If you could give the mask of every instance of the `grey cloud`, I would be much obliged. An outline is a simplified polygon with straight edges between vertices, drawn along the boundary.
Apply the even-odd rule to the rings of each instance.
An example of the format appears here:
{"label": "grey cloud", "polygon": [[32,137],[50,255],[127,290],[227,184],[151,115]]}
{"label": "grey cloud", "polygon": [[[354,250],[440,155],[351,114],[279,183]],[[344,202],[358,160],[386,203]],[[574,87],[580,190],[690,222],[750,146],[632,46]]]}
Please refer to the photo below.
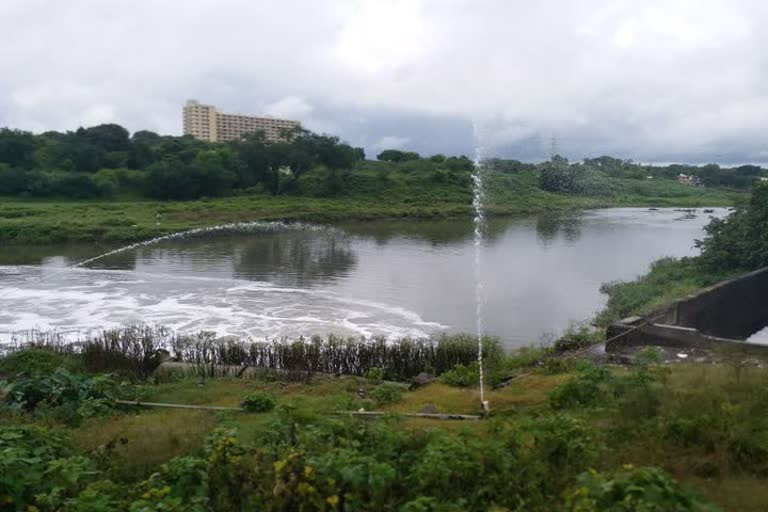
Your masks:
{"label": "grey cloud", "polygon": [[243,0],[113,0],[4,0],[0,5],[0,47],[11,50],[0,53],[0,124],[38,131],[73,128],[81,124],[115,120],[133,130],[147,128],[166,133],[180,133],[180,106],[187,97],[217,104],[222,110],[295,114],[310,128],[331,132],[372,151],[386,136],[422,153],[470,154],[480,142],[491,155],[533,160],[547,157],[551,137],[557,137],[559,149],[572,159],[607,154],[644,161],[767,161],[768,147],[763,136],[768,126],[768,65],[767,4],[759,1],[691,0],[558,0],[539,3],[505,0],[289,0],[280,3]]}

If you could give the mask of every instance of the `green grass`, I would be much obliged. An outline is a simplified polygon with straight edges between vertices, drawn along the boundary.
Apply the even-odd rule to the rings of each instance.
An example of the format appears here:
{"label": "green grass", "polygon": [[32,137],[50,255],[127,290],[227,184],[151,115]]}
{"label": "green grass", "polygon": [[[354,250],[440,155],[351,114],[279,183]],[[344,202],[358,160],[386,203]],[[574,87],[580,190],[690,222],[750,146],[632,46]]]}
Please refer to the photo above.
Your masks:
{"label": "green grass", "polygon": [[695,293],[706,287],[732,276],[734,273],[715,273],[703,268],[697,258],[685,258],[681,259],[665,258],[653,263],[649,272],[631,281],[623,282],[607,283],[602,286],[602,290],[609,295],[606,307],[596,316],[597,325],[605,326],[613,322],[629,316],[646,314],[663,305]]}
{"label": "green grass", "polygon": [[[331,199],[309,197],[253,195],[180,202],[136,201],[87,201],[0,199],[0,242],[44,243],[76,241],[120,242],[141,240],[178,231],[227,223],[263,220],[293,220],[320,223],[347,220],[361,220],[407,218],[444,218],[468,216],[471,212],[471,192],[465,185],[434,183],[416,176],[409,177],[394,173],[383,191],[359,191],[356,196]],[[538,179],[534,173],[522,172],[517,174],[491,175],[488,179],[488,212],[493,215],[519,214],[558,210],[628,206],[677,206],[681,207],[726,206],[736,204],[745,197],[744,193],[686,187],[670,181],[617,180],[619,192],[608,196],[578,196],[545,192],[538,187]]]}

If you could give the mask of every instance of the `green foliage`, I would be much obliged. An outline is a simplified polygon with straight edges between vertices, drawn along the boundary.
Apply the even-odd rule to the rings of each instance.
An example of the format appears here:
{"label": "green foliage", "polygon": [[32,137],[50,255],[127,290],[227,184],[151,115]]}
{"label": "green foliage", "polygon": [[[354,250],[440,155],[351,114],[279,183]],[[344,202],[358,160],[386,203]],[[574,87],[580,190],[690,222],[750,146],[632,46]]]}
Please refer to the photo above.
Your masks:
{"label": "green foliage", "polygon": [[276,404],[275,398],[270,394],[262,392],[252,392],[245,397],[241,402],[241,406],[249,412],[267,412],[272,410],[275,408]]}
{"label": "green foliage", "polygon": [[400,400],[402,396],[403,388],[396,384],[384,383],[376,386],[370,390],[369,395],[374,401],[377,406],[387,405],[396,402]]}
{"label": "green foliage", "polygon": [[440,382],[453,386],[460,387],[469,387],[477,385],[479,382],[479,365],[477,362],[473,362],[468,365],[457,364],[450,370],[441,374],[439,378]]}
{"label": "green foliage", "polygon": [[603,332],[592,329],[587,325],[583,324],[581,325],[571,325],[555,343],[553,347],[555,351],[560,353],[582,349],[604,340]]}
{"label": "green foliage", "polygon": [[[382,151],[382,152],[377,155],[377,160],[383,161],[394,162],[401,162],[414,160],[418,160],[421,158],[419,154],[414,152],[406,152],[398,150],[392,149]],[[436,162],[439,163],[443,163],[438,159]]]}
{"label": "green foliage", "polygon": [[677,298],[694,292],[702,287],[713,284],[722,278],[723,274],[704,271],[695,258],[663,258],[652,263],[649,273],[633,281],[627,282],[616,282],[606,283],[601,286],[601,292],[608,295],[608,301],[605,309],[596,316],[596,324],[603,326],[608,325],[612,322],[631,315],[648,312],[653,308]]}
{"label": "green foliage", "polygon": [[608,394],[608,384],[613,377],[609,369],[604,366],[597,366],[583,360],[579,366],[577,377],[562,384],[553,390],[549,397],[550,405],[555,409],[563,409],[575,407],[592,407],[604,401]]}
{"label": "green foliage", "polygon": [[611,180],[603,173],[585,165],[569,164],[568,160],[556,154],[549,162],[545,162],[540,165],[540,184],[542,189],[546,191],[573,194],[596,195],[608,195],[615,191]]}
{"label": "green foliage", "polygon": [[[472,161],[465,156],[421,158],[417,153],[389,149],[378,154],[378,161],[365,161],[364,151],[341,142],[338,138],[295,129],[282,141],[268,141],[260,132],[229,143],[207,143],[188,136],[173,137],[140,130],[130,136],[123,126],[105,124],[63,133],[49,132],[39,135],[8,129],[0,129],[0,195],[21,197],[99,199],[148,197],[163,200],[181,200],[249,194],[260,195],[335,198],[345,197],[402,204],[396,215],[412,215],[417,212],[405,205],[425,206],[430,215],[453,215],[470,211]],[[604,157],[571,165],[561,156],[537,166],[512,160],[493,159],[485,162],[491,201],[504,210],[525,211],[578,206],[604,206],[610,203],[656,202],[674,197],[676,204],[689,201],[711,205],[713,199],[730,202],[729,198],[677,184],[675,171],[698,172],[707,185],[748,188],[762,169],[751,165],[731,170],[705,166],[700,168],[650,167]],[[559,193],[604,199],[583,202],[562,198]],[[145,233],[134,233],[131,240]],[[119,237],[129,237],[123,230]],[[372,216],[367,206],[366,217]],[[649,175],[659,179],[646,180]]]}
{"label": "green foliage", "polygon": [[366,373],[366,378],[370,380],[377,381],[382,381],[384,378],[384,370],[379,367],[371,367]]}
{"label": "green foliage", "polygon": [[9,379],[14,379],[20,376],[29,376],[33,377],[47,375],[52,373],[59,368],[65,368],[71,370],[76,369],[77,363],[75,359],[67,355],[48,348],[40,347],[30,347],[8,353],[0,358],[0,376]]}
{"label": "green foliage", "polygon": [[0,427],[0,510],[26,510],[26,506],[36,502],[52,510],[57,510],[67,498],[75,494],[79,486],[95,476],[93,463],[83,456],[71,455],[72,452],[61,433],[40,428],[30,427]]}
{"label": "green foliage", "polygon": [[72,373],[61,367],[50,375],[18,378],[3,386],[6,406],[12,409],[29,411],[40,410],[60,413],[60,418],[68,422],[77,423],[81,418],[109,414],[112,410],[115,401],[126,390],[110,375],[99,375],[93,376]]}
{"label": "green foliage", "polygon": [[565,510],[572,512],[714,512],[718,509],[702,501],[693,494],[683,489],[670,477],[656,468],[637,468],[628,465],[623,470],[607,475],[592,471],[581,476],[577,487],[568,493]]}
{"label": "green foliage", "polygon": [[696,244],[702,251],[700,261],[709,272],[731,272],[735,270],[753,270],[768,265],[768,184],[762,184],[754,187],[750,203],[740,207],[725,219],[713,219],[705,229],[707,236]]}
{"label": "green foliage", "polygon": [[[597,458],[598,452],[598,444],[591,426],[583,420],[565,413],[557,413],[538,418],[530,422],[528,428],[533,437],[535,449],[535,455],[538,460],[546,464],[542,485],[551,489],[563,488],[579,474],[589,468]],[[549,468],[558,468],[557,472],[551,473]]]}

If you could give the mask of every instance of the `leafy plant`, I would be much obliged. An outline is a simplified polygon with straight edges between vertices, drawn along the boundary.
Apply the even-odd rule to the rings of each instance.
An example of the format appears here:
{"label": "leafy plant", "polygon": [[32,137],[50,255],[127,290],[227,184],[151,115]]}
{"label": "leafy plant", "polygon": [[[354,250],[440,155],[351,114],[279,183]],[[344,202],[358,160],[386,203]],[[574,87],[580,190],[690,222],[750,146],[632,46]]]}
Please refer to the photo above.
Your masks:
{"label": "leafy plant", "polygon": [[71,370],[75,368],[77,363],[73,358],[60,352],[47,348],[34,346],[11,352],[0,359],[0,376],[12,380],[21,376],[33,377],[49,375],[59,368],[65,368]]}
{"label": "leafy plant", "polygon": [[370,380],[377,381],[382,381],[384,378],[384,372],[383,368],[377,367],[371,367],[366,373],[366,378]]}
{"label": "leafy plant", "polygon": [[636,468],[632,466],[626,466],[621,470],[607,475],[592,471],[581,476],[577,487],[567,493],[565,510],[571,512],[717,512],[717,508],[703,501],[693,494],[683,489],[670,477],[657,468]]}
{"label": "leafy plant", "polygon": [[607,384],[612,378],[610,370],[603,366],[598,366],[585,361],[580,363],[577,377],[562,384],[551,392],[549,398],[550,405],[555,409],[562,409],[579,406],[588,407],[596,405],[607,396]]}
{"label": "leafy plant", "polygon": [[87,401],[92,401],[85,405],[84,411],[94,412],[97,407],[103,408],[120,396],[121,386],[111,375],[102,375],[92,376],[71,373],[61,367],[49,376],[21,378],[5,385],[4,390],[6,402],[9,406],[31,411],[43,404],[48,407],[56,407],[70,405],[77,407]]}
{"label": "leafy plant", "polygon": [[252,392],[245,397],[241,402],[241,406],[249,412],[268,412],[274,409],[276,405],[274,397],[270,394],[262,392]]}
{"label": "leafy plant", "polygon": [[396,384],[384,383],[376,386],[370,390],[369,395],[374,401],[377,406],[387,405],[398,401],[402,398],[403,388]]}
{"label": "leafy plant", "polygon": [[452,369],[440,375],[439,380],[444,383],[452,386],[461,387],[469,387],[478,385],[479,381],[479,365],[476,361],[467,365],[459,364],[455,365]]}

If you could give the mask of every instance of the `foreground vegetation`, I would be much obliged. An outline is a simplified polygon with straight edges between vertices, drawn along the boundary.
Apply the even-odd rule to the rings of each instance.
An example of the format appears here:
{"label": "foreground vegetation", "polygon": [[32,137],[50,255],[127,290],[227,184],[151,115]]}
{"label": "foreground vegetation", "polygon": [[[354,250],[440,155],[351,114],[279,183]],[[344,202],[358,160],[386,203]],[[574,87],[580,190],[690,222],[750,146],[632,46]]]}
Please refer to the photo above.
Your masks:
{"label": "foreground vegetation", "polygon": [[[768,423],[768,372],[737,359],[720,365],[659,367],[655,352],[643,353],[631,369],[596,367],[586,361],[558,358],[552,351],[530,349],[510,354],[488,353],[493,375],[518,375],[507,387],[487,391],[493,414],[481,422],[448,422],[398,417],[399,412],[431,411],[474,414],[480,411],[476,369],[469,363],[435,371],[439,380],[409,391],[381,367],[361,367],[355,376],[276,371],[210,378],[211,372],[143,372],[147,358],[132,348],[139,338],[134,332],[122,345],[99,342],[78,352],[48,343],[12,352],[0,359],[0,377],[6,379],[0,422],[0,510],[131,511],[160,510],[364,510],[443,511],[475,510],[660,511],[761,510],[768,499]],[[115,398],[156,402],[236,407],[242,403],[249,412],[178,409],[142,409],[114,404]],[[371,421],[331,412],[364,408],[390,411],[391,415]],[[442,340],[453,354],[474,348],[472,338]],[[398,350],[375,363],[398,367]],[[303,351],[304,367],[312,367],[317,356]],[[344,361],[354,344],[347,341],[348,351],[335,352]]]}

